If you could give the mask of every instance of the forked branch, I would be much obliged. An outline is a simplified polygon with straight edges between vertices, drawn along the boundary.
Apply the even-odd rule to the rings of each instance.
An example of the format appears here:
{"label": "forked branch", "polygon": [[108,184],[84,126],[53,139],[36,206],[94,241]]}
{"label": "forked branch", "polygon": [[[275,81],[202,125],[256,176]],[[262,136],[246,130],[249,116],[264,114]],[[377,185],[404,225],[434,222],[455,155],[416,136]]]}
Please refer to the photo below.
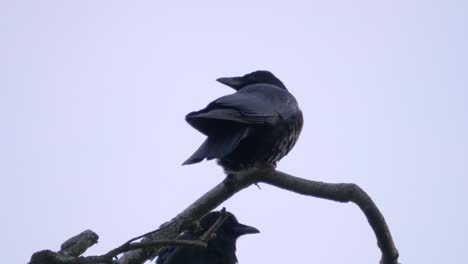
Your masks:
{"label": "forked branch", "polygon": [[[72,256],[59,262],[41,262],[35,261],[34,256],[41,252],[35,253],[32,258],[30,264],[55,263],[67,264],[86,263],[102,263],[104,259],[109,264],[109,256],[114,257],[118,254],[125,252],[121,257],[111,262],[118,264],[142,264],[147,260],[156,257],[162,247],[172,244],[177,244],[175,238],[184,231],[193,228],[201,217],[214,209],[239,191],[253,184],[261,182],[300,194],[341,202],[352,202],[358,205],[366,217],[375,234],[382,255],[380,264],[397,264],[399,256],[388,227],[383,216],[371,198],[358,185],[341,183],[335,184],[312,181],[292,176],[270,168],[256,168],[233,175],[230,175],[212,189],[206,193],[169,222],[165,223],[158,229],[131,240],[120,247],[111,251],[105,255],[99,256],[84,257]],[[40,251],[46,253],[46,257],[54,258],[53,251]],[[204,240],[199,242],[191,246],[203,246]],[[132,243],[132,241],[144,237],[141,242]],[[222,223],[220,218],[218,225]],[[81,248],[80,253],[84,252]]]}

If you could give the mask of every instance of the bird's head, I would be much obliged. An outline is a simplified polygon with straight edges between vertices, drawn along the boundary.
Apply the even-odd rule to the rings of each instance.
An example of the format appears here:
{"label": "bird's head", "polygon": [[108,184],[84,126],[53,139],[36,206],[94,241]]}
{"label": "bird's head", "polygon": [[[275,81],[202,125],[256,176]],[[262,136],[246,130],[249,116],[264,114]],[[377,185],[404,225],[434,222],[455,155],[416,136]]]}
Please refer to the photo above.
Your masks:
{"label": "bird's head", "polygon": [[271,72],[267,71],[260,70],[245,75],[240,77],[228,77],[218,78],[217,81],[230,87],[236,90],[238,90],[246,86],[256,84],[268,84],[276,86],[283,89],[287,90],[284,84],[275,76]]}
{"label": "bird's head", "polygon": [[[235,240],[242,235],[260,233],[260,231],[253,227],[239,223],[236,217],[230,212],[226,212],[229,216],[223,223],[216,232],[216,239],[222,239]],[[221,215],[221,211],[213,211],[204,216],[200,221],[200,224],[204,233],[218,220]]]}

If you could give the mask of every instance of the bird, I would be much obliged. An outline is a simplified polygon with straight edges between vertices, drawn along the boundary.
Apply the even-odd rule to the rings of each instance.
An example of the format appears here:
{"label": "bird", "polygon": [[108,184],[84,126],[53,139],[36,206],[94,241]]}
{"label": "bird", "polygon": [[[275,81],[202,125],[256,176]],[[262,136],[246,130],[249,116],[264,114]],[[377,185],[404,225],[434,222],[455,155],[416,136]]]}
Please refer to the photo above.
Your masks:
{"label": "bird", "polygon": [[190,125],[207,137],[198,149],[185,161],[183,165],[198,163],[205,159],[209,160],[215,159],[228,175],[243,170],[256,167],[276,167],[278,161],[288,154],[297,141],[303,126],[303,115],[294,96],[289,92],[284,84],[271,72],[263,70],[258,70],[239,77],[228,77],[218,78],[217,81],[234,89],[235,93],[223,96],[211,102],[204,108],[198,111],[191,112],[184,117]]}
{"label": "bird", "polygon": [[[157,258],[156,264],[233,264],[237,263],[236,250],[236,240],[242,235],[259,233],[260,231],[253,227],[239,223],[237,219],[232,213],[225,211],[228,217],[217,230],[214,237],[207,242],[207,248],[193,246],[183,247],[184,246],[174,247],[166,247]],[[177,239],[192,240],[197,240],[204,233],[218,220],[221,215],[221,211],[214,211],[209,213],[200,220],[200,230],[193,232],[185,232]]]}

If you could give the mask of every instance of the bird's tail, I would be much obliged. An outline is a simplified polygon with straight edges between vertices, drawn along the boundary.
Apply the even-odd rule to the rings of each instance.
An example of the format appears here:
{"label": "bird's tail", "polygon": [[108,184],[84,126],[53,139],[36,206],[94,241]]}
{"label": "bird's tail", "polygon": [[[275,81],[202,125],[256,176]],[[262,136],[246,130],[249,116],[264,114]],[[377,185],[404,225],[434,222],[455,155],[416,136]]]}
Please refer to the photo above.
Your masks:
{"label": "bird's tail", "polygon": [[202,144],[182,165],[187,165],[197,163],[205,159],[209,160],[217,158],[222,158],[226,156],[232,152],[239,144],[242,139],[247,135],[248,127],[240,127],[229,132],[231,133],[225,133],[216,135],[212,135],[207,138]]}
{"label": "bird's tail", "polygon": [[209,138],[207,138],[197,150],[185,161],[184,161],[182,165],[187,165],[197,163],[203,160],[207,155],[209,148]]}

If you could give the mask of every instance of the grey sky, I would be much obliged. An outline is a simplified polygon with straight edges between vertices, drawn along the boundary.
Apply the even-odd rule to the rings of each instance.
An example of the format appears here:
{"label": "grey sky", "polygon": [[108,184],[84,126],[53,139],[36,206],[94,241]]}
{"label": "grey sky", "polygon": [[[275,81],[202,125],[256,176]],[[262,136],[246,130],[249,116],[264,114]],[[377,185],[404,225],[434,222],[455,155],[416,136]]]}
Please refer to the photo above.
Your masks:
{"label": "grey sky", "polygon": [[[181,167],[182,163],[203,140],[203,136],[184,122],[184,114],[205,106],[209,101],[233,91],[214,81],[217,77],[239,75],[258,69],[268,69],[275,73],[296,97],[304,113],[305,127],[296,147],[279,165],[279,169],[304,178],[332,182],[355,182],[372,196],[385,215],[404,263],[467,263],[468,227],[467,185],[468,163],[468,1],[237,1],[231,4],[219,1],[173,1],[169,4],[158,1],[0,1],[0,121],[0,173],[2,189],[0,199],[2,235],[0,239],[3,263],[26,263],[33,252],[43,249],[56,250],[64,240],[88,228],[100,234],[100,242],[89,253],[102,253],[135,236],[154,229],[169,219],[222,179],[222,170],[213,162]],[[374,236],[364,217],[356,206],[303,197],[264,185],[261,190],[249,188],[223,204],[242,221],[258,228],[263,233],[242,238],[238,243],[239,263],[377,263],[379,255]]]}

